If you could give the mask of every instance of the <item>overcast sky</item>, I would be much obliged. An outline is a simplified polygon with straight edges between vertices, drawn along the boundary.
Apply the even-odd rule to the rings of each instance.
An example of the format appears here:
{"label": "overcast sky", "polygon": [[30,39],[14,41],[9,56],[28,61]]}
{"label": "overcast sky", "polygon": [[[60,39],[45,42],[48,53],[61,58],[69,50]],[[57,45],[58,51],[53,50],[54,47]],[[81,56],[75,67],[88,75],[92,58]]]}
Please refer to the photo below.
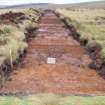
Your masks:
{"label": "overcast sky", "polygon": [[0,0],[0,5],[14,5],[18,4],[31,3],[55,3],[59,4],[70,3],[82,2],[93,1],[101,1],[99,0]]}

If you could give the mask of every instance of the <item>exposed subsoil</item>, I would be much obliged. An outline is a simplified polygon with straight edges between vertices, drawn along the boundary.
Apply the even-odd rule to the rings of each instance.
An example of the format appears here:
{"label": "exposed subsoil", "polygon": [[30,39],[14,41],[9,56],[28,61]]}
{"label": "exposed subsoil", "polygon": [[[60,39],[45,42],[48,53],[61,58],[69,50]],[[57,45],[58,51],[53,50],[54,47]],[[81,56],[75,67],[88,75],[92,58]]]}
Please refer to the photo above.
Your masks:
{"label": "exposed subsoil", "polygon": [[[54,13],[50,12],[46,12],[39,22],[39,27],[36,32],[36,37],[31,39],[29,43],[29,47],[26,56],[20,65],[12,72],[10,77],[8,80],[1,89],[0,93],[9,93],[13,94],[18,93],[28,94],[41,93],[46,93],[50,92],[60,94],[69,94],[94,95],[105,95],[105,81],[94,69],[90,69],[88,66],[92,61],[89,57],[84,48],[75,40],[70,35],[70,31],[64,27],[65,25]],[[53,57],[57,60],[56,64],[47,64],[47,58],[49,57]]]}

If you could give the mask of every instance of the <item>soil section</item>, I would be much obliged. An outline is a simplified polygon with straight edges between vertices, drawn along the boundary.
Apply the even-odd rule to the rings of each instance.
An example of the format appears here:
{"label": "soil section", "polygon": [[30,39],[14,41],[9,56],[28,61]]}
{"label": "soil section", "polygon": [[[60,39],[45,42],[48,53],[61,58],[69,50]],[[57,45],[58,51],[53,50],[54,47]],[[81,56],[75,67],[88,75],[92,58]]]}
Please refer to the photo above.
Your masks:
{"label": "soil section", "polygon": [[[92,61],[89,57],[84,48],[75,40],[70,36],[70,31],[64,27],[65,25],[54,13],[50,12],[46,12],[42,18],[41,19],[39,25],[39,27],[36,32],[37,33],[35,38],[32,38],[30,42],[29,41],[29,46],[28,51],[26,56],[22,62],[18,67],[11,75],[9,80],[8,80],[0,91],[0,93],[9,93],[16,94],[20,93],[27,94],[44,93],[48,93],[50,92],[60,94],[71,94],[92,95],[105,95],[105,80],[98,75],[98,73],[94,70],[89,68],[88,66]],[[53,57],[57,60],[56,64],[50,65],[52,64],[47,64],[47,58],[49,57]]]}

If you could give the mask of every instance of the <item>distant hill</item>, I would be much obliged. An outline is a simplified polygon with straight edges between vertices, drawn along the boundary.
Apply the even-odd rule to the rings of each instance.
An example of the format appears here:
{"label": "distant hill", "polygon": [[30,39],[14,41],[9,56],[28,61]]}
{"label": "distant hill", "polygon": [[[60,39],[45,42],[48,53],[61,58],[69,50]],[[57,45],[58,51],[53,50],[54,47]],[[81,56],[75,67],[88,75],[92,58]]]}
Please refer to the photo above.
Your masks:
{"label": "distant hill", "polygon": [[105,0],[104,1],[102,0],[93,2],[88,2],[80,3],[72,4],[71,7],[79,7],[92,8],[105,8]]}
{"label": "distant hill", "polygon": [[25,4],[10,6],[0,6],[0,8],[43,8],[45,9],[48,8],[46,9],[51,8],[53,9],[58,8],[76,8],[74,7],[79,8],[85,8],[83,7],[88,8],[105,8],[105,1],[97,1],[93,2],[88,2],[80,3],[66,4],[57,4],[43,3],[37,3]]}
{"label": "distant hill", "polygon": [[0,8],[25,8],[23,7],[30,8],[36,8],[34,7],[38,8],[42,8],[49,7],[47,6],[51,4],[45,3],[31,3],[29,4],[22,4],[18,5],[8,6],[9,5],[0,6]]}

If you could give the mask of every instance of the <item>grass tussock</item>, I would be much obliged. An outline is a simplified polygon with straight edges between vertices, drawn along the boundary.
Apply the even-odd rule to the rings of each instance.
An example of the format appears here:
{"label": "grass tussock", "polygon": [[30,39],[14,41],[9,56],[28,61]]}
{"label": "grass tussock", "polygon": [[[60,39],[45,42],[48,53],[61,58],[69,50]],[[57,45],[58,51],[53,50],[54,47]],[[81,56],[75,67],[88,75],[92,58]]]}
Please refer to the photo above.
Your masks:
{"label": "grass tussock", "polygon": [[22,22],[18,24],[19,29],[25,32],[26,32],[27,29],[31,27],[34,28],[32,27],[37,27],[39,18],[40,18],[41,14],[42,11],[38,9],[37,9],[29,8],[31,9],[27,9],[22,12],[25,14],[26,20],[25,18],[23,22],[22,20]]}
{"label": "grass tussock", "polygon": [[39,94],[41,95],[26,96],[20,99],[16,97],[12,97],[10,95],[10,97],[8,96],[0,97],[0,105],[105,105],[105,99],[104,101],[105,97],[103,96],[96,96],[90,97],[92,96],[88,97],[90,96],[85,97],[79,96],[68,96],[62,97],[57,95],[51,94]]}
{"label": "grass tussock", "polygon": [[4,32],[0,34],[0,37],[1,41],[0,39],[1,44],[0,49],[0,56],[4,56],[8,59],[6,60],[9,61],[12,59],[12,61],[13,61],[17,60],[15,59],[19,57],[19,52],[23,53],[22,50],[27,48],[27,43],[23,40],[25,40],[25,36],[24,32],[21,31],[15,27],[10,25],[2,25],[1,27],[1,31]]}
{"label": "grass tussock", "polygon": [[25,36],[24,32],[23,32],[16,27],[11,25],[1,25],[0,30],[1,28],[2,33],[0,35],[2,38],[8,38],[6,37],[10,38],[8,37],[15,39],[19,41],[25,40]]}

